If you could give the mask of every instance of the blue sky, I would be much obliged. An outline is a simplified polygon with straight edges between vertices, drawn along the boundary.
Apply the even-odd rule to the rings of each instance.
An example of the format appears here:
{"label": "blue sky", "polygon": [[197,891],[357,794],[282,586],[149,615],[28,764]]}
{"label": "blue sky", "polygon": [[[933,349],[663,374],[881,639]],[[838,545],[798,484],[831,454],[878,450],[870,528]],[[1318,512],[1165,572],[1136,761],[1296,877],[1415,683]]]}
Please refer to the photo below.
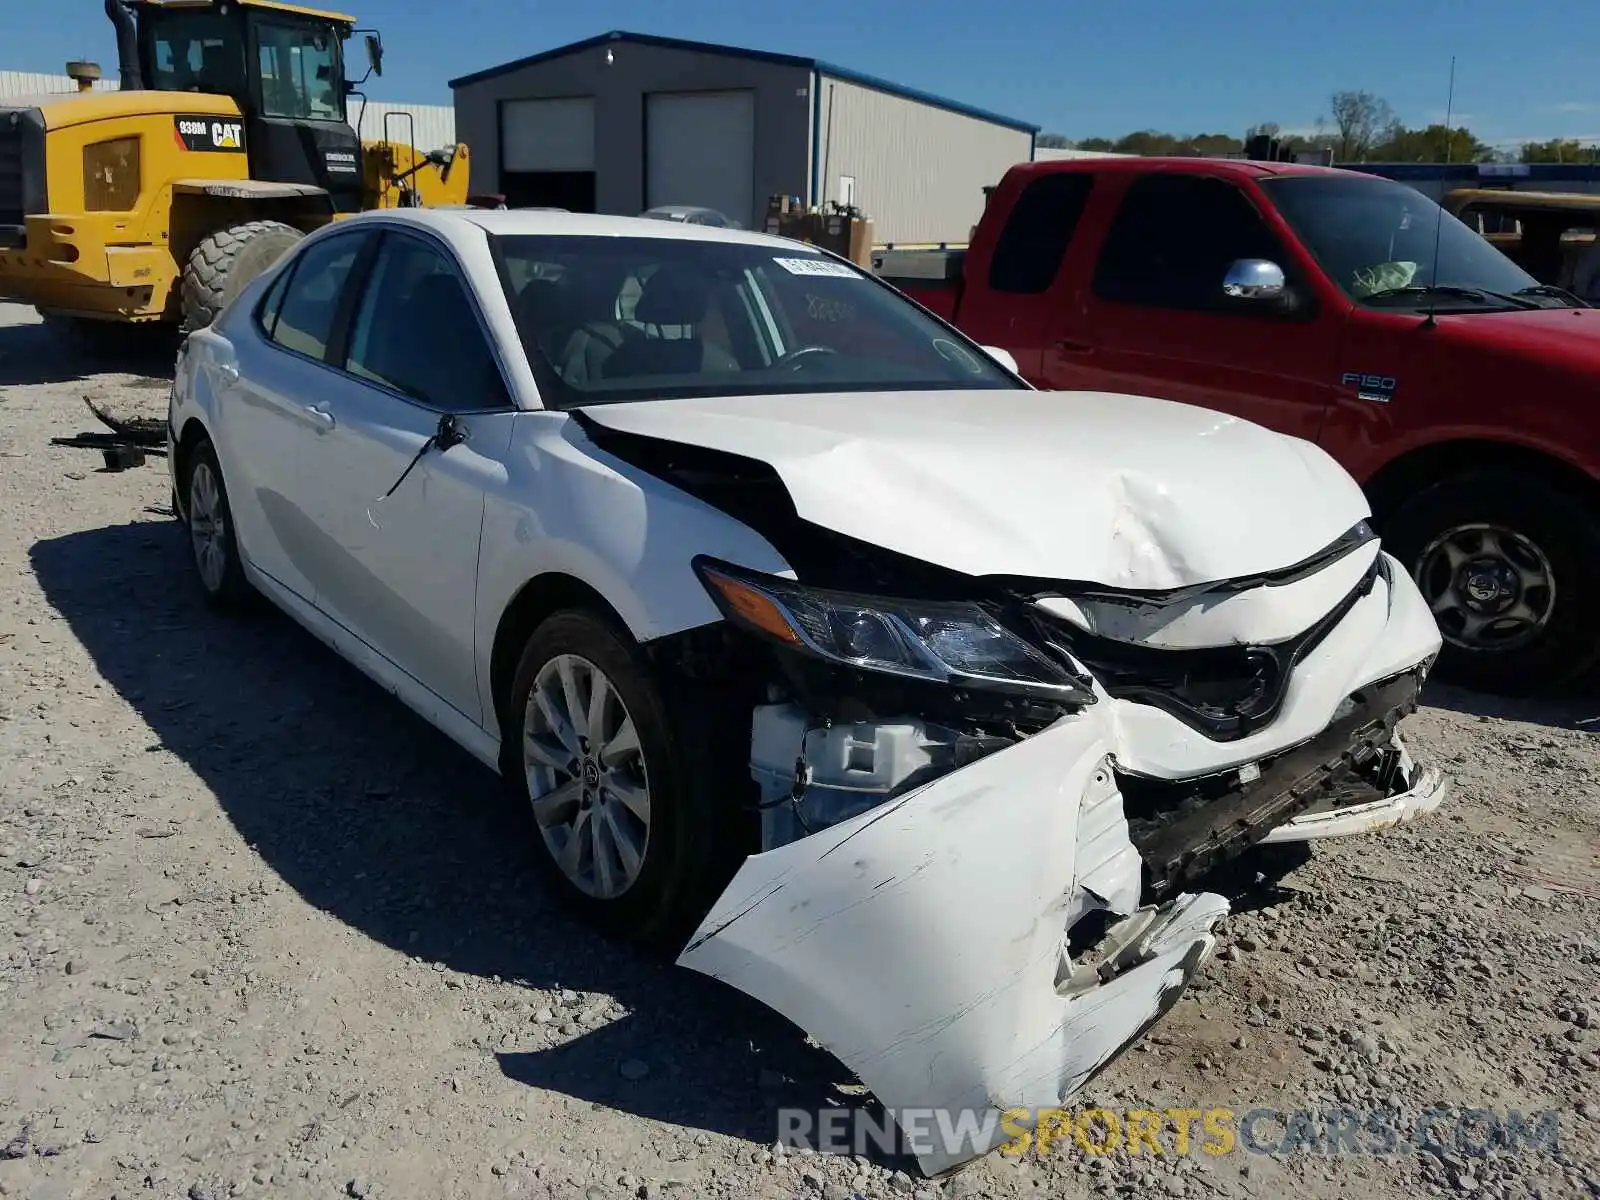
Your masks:
{"label": "blue sky", "polygon": [[[1076,138],[1151,127],[1180,132],[1240,132],[1250,123],[1273,120],[1289,130],[1310,129],[1337,88],[1367,89],[1384,96],[1410,125],[1443,119],[1451,54],[1458,59],[1455,109],[1460,121],[1494,144],[1560,136],[1600,141],[1599,17],[1577,0],[1410,0],[1323,0],[1307,5],[1264,0],[1214,0],[1207,4],[1131,0],[1079,5],[1034,0],[843,0],[837,3],[773,4],[750,0],[598,0],[550,5],[522,0],[358,0],[342,5],[384,33],[386,76],[370,91],[374,99],[447,104],[449,78],[615,28],[812,56],[1034,122]],[[7,0],[0,22],[0,69],[58,71],[68,58],[89,57],[109,66],[115,54],[100,0],[54,0],[49,5]]]}

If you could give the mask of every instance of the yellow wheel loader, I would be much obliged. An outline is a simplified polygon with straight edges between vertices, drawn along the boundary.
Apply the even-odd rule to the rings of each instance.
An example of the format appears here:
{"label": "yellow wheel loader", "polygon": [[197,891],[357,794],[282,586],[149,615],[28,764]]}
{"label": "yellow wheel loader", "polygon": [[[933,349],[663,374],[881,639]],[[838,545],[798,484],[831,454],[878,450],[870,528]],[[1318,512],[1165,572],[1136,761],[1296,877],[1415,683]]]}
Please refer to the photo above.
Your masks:
{"label": "yellow wheel loader", "polygon": [[[208,324],[228,301],[308,231],[346,215],[369,208],[465,204],[468,185],[467,147],[459,145],[425,154],[387,138],[363,143],[346,119],[347,102],[382,65],[382,42],[374,31],[356,30],[354,17],[267,0],[105,0],[115,30],[121,90],[93,90],[101,71],[94,63],[68,63],[79,92],[8,101],[0,110],[0,296],[32,304],[48,319],[99,345],[121,341],[132,330],[195,328]],[[356,32],[364,33],[369,70],[357,81],[346,78],[343,45]]]}

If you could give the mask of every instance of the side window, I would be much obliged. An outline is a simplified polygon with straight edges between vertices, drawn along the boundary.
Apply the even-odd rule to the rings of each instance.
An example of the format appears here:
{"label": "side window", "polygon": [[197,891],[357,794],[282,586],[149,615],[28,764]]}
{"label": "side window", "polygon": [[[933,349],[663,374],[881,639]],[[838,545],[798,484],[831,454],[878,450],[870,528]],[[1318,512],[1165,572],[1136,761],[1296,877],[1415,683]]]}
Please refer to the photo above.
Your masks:
{"label": "side window", "polygon": [[1283,250],[1246,196],[1235,186],[1219,178],[1159,173],[1138,177],[1128,189],[1108,233],[1093,278],[1093,291],[1098,298],[1119,303],[1159,308],[1201,310],[1224,308],[1223,279],[1231,262],[1245,258],[1266,258],[1288,269]]}
{"label": "side window", "polygon": [[997,292],[1036,294],[1046,291],[1056,275],[1082,215],[1093,184],[1093,176],[1087,173],[1060,173],[1040,177],[1027,185],[1021,192],[999,236],[990,266],[988,287]]}
{"label": "side window", "polygon": [[269,334],[272,340],[286,348],[320,360],[326,355],[345,282],[367,238],[364,233],[324,238],[304,249],[293,266]]}
{"label": "side window", "polygon": [[294,272],[294,264],[289,264],[276,278],[258,305],[256,315],[258,327],[269,339],[273,336],[282,300],[288,284]]}
{"label": "side window", "polygon": [[461,412],[510,407],[510,400],[489,342],[478,321],[461,274],[444,252],[418,238],[387,233],[378,253],[354,321],[346,367],[352,374],[381,384],[438,410]]}
{"label": "side window", "polygon": [[264,116],[317,120],[344,120],[344,107],[339,92],[341,82],[337,75],[337,44],[327,32],[277,24],[261,23],[256,27]]}

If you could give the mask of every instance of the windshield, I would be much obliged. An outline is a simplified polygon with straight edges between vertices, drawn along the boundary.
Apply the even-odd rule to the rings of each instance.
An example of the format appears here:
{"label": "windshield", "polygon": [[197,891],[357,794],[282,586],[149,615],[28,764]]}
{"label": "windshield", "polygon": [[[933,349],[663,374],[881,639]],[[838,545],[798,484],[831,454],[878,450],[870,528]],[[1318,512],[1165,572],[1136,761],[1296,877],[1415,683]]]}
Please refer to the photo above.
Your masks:
{"label": "windshield", "polygon": [[1025,386],[977,348],[854,266],[797,245],[791,248],[662,237],[500,236],[492,237],[521,338],[542,388],[558,407],[695,396],[893,390],[1021,388]]}
{"label": "windshield", "polygon": [[[1262,187],[1332,280],[1352,299],[1373,308],[1455,306],[1465,310],[1514,307],[1503,299],[1539,284],[1470,228],[1406,184],[1365,176],[1287,176],[1261,180]],[[1428,290],[1437,287],[1483,292],[1481,301],[1465,295],[1440,296]]]}
{"label": "windshield", "polygon": [[152,60],[148,87],[161,91],[185,91],[237,96],[243,89],[243,57],[238,24],[232,18],[209,12],[162,12],[157,9],[154,21],[146,17]]}

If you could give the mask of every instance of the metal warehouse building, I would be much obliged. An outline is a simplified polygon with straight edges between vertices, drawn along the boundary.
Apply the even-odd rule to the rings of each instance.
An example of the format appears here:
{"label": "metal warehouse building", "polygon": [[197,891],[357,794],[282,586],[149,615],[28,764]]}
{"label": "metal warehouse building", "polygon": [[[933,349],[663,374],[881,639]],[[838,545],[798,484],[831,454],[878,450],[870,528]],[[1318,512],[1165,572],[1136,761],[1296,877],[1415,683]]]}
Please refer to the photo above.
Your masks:
{"label": "metal warehouse building", "polygon": [[625,32],[612,32],[452,80],[458,137],[473,149],[474,190],[498,190],[510,204],[629,215],[660,204],[704,205],[758,228],[771,194],[799,196],[805,204],[853,203],[874,220],[876,242],[965,241],[984,204],[983,188],[996,183],[1010,165],[1031,159],[1038,127],[806,58]]}

